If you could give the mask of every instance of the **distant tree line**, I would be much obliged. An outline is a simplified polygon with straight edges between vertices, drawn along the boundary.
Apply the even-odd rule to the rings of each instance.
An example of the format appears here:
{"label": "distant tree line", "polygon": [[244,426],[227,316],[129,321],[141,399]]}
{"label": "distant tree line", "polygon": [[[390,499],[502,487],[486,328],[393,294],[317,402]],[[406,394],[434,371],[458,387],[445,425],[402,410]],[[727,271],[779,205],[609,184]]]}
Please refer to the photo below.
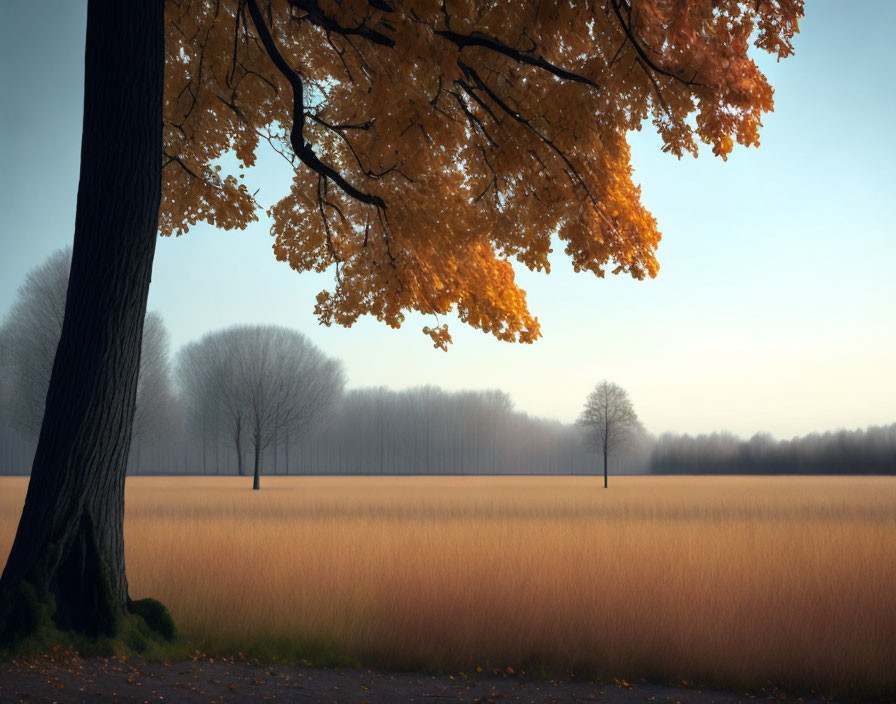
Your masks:
{"label": "distant tree line", "polygon": [[[896,424],[778,441],[763,433],[745,441],[731,434],[648,436],[638,422],[623,390],[604,381],[595,388],[577,425],[536,418],[515,410],[511,399],[503,390],[449,391],[430,386],[395,391],[383,387],[346,390],[341,362],[327,357],[300,333],[275,326],[238,326],[212,332],[180,349],[172,363],[165,324],[157,313],[148,313],[145,320],[129,472],[168,474],[252,474],[255,487],[261,474],[600,474],[603,470],[603,453],[621,445],[610,470],[615,474],[896,474]],[[26,275],[17,299],[0,325],[0,474],[25,474],[30,471],[64,308],[71,252],[62,249]],[[621,412],[625,443],[610,422]],[[609,403],[611,390],[629,404]]]}
{"label": "distant tree line", "polygon": [[[586,450],[578,426],[533,417],[513,410],[508,396],[500,391],[447,391],[431,386],[397,391],[384,388],[353,389],[345,392],[305,430],[283,426],[259,452],[261,475],[402,474],[590,474],[600,472],[599,458]],[[240,449],[224,424],[215,423],[215,413],[194,417],[182,426],[181,434],[166,443],[156,443],[154,459],[130,470],[142,473],[176,473],[233,475],[253,473],[254,444],[242,442]],[[641,473],[646,471],[648,456],[646,446],[637,446],[615,463],[615,473]],[[217,412],[219,420],[227,411],[220,406]]]}
{"label": "distant tree line", "polygon": [[727,433],[692,436],[663,434],[654,442],[649,461],[649,472],[658,474],[896,474],[896,423],[886,426],[812,434],[787,440],[776,441],[769,434],[759,433],[746,441]]}
{"label": "distant tree line", "polygon": [[[347,392],[330,420],[304,445],[297,456],[300,467],[311,473],[434,474],[591,474],[601,471],[600,459],[586,449],[580,427],[533,417],[514,410],[512,400],[505,392],[496,390],[451,392],[428,386],[399,391],[382,388],[357,389]],[[641,473],[645,471],[648,457],[645,443],[636,443],[614,463],[616,473]]]}
{"label": "distant tree line", "polygon": [[[256,487],[261,474],[585,474],[600,472],[600,458],[588,452],[579,426],[531,417],[513,409],[512,399],[503,391],[447,391],[432,386],[396,391],[380,387],[345,391],[341,362],[328,358],[300,333],[275,326],[237,326],[212,332],[180,349],[172,362],[164,322],[157,313],[146,316],[129,472],[171,474],[253,474]],[[62,249],[28,274],[18,297],[0,326],[0,474],[25,474],[30,470],[64,308],[71,251]],[[647,468],[648,440],[641,431],[629,449],[614,460],[613,473],[642,473]]]}

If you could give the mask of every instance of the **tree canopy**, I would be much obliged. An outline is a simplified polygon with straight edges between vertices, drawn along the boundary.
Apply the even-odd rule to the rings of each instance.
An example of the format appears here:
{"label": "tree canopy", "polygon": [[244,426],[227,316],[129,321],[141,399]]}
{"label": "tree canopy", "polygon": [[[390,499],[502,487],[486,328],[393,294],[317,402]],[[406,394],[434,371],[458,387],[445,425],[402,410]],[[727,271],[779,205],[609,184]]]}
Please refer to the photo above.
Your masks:
{"label": "tree canopy", "polygon": [[634,407],[626,391],[615,383],[604,380],[597,384],[587,397],[583,410],[577,422],[586,432],[586,444],[593,450],[607,455],[616,451],[632,438],[633,433],[641,429]]}
{"label": "tree canopy", "polygon": [[[318,295],[316,312],[322,322],[349,325],[366,313],[397,328],[408,310],[438,316],[456,310],[461,320],[507,341],[532,342],[540,329],[514,279],[513,260],[535,270],[548,270],[553,237],[560,238],[576,271],[626,273],[638,279],[656,275],[659,231],[633,180],[626,134],[650,120],[670,153],[696,155],[701,141],[724,159],[735,143],[758,146],[761,115],[773,107],[772,88],[749,54],[753,45],[778,57],[788,57],[803,9],[803,0],[690,0],[608,0],[603,3],[446,0],[171,0],[167,3],[163,189],[160,230],[178,235],[200,220],[225,228],[241,228],[256,219],[259,206],[241,174],[221,169],[233,152],[241,168],[254,164],[259,143],[268,142],[296,167],[289,194],[270,208],[275,256],[297,270],[335,270],[334,286]],[[439,348],[451,341],[446,325],[424,327]]]}

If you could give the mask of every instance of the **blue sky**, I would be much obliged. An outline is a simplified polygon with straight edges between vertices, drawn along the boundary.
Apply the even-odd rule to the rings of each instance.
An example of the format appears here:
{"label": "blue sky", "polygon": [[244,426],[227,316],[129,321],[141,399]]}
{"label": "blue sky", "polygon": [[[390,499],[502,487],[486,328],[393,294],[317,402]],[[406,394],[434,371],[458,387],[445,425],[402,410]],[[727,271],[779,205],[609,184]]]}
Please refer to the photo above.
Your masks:
{"label": "blue sky", "polygon": [[[896,273],[896,158],[893,32],[896,3],[884,0],[844,3],[833,0],[809,0],[795,56],[781,62],[760,58],[776,90],[776,112],[765,117],[760,149],[737,149],[725,164],[706,151],[697,160],[661,154],[656,136],[647,131],[632,135],[636,179],[663,232],[658,279],[644,282],[574,273],[558,252],[549,276],[519,273],[545,337],[531,346],[511,346],[448,319],[455,342],[447,354],[434,349],[419,329],[431,321],[412,315],[399,332],[365,319],[349,330],[319,327],[312,314],[315,293],[330,283],[327,275],[297,274],[273,258],[268,223],[264,219],[244,232],[220,232],[204,225],[177,239],[159,241],[149,307],[162,313],[171,333],[173,350],[209,330],[235,323],[270,322],[300,329],[328,353],[345,360],[350,386],[435,384],[449,389],[498,387],[509,392],[521,411],[568,421],[575,419],[590,388],[605,377],[627,388],[646,427],[653,433],[729,430],[745,437],[764,430],[778,436],[896,422]],[[0,316],[8,309],[25,272],[72,239],[80,141],[85,2],[13,3],[4,9],[0,118],[2,225],[0,232]],[[289,185],[289,169],[275,156],[262,158],[250,181],[266,203],[277,199]]]}

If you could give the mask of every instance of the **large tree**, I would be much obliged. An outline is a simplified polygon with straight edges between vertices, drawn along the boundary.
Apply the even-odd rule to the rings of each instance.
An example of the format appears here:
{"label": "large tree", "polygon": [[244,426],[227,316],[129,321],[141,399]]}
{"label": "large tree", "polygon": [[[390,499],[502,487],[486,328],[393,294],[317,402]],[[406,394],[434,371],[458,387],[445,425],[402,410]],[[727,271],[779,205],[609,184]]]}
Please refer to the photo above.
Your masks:
{"label": "large tree", "polygon": [[631,442],[641,428],[638,418],[627,392],[617,384],[604,380],[596,385],[586,399],[585,405],[577,423],[584,429],[586,443],[591,450],[602,453],[603,457],[604,489],[608,487],[608,458]]}
{"label": "large tree", "polygon": [[[701,140],[723,158],[735,143],[757,144],[761,114],[772,107],[772,89],[747,52],[751,43],[780,57],[790,55],[803,0],[694,0],[606,0],[602,3],[447,0],[219,0],[141,1],[89,0],[81,168],[69,296],[25,508],[0,585],[0,631],[7,636],[34,628],[20,617],[32,591],[38,603],[55,603],[55,624],[92,633],[115,633],[128,604],[122,535],[124,473],[133,415],[141,332],[157,231],[179,234],[201,219],[222,227],[244,227],[257,216],[253,191],[225,169],[231,153],[241,165],[252,165],[259,142],[268,141],[297,167],[289,195],[272,207],[275,256],[299,270],[334,270],[334,288],[318,295],[317,310],[323,323],[349,324],[366,313],[397,327],[409,309],[436,316],[455,309],[461,320],[505,340],[532,341],[540,332],[513,277],[512,259],[534,269],[547,269],[553,236],[560,238],[575,268],[655,276],[659,232],[632,180],[626,133],[651,119],[669,152],[695,152]],[[425,327],[438,347],[450,341],[446,325]]]}
{"label": "large tree", "polygon": [[45,628],[72,630],[97,638],[116,636],[133,623],[125,573],[123,536],[124,486],[135,402],[142,331],[156,239],[161,190],[164,53],[164,10],[162,2],[121,3],[114,0],[89,0],[85,61],[85,92],[80,171],[72,262],[65,313],[23,512],[0,583],[0,642],[15,642]]}

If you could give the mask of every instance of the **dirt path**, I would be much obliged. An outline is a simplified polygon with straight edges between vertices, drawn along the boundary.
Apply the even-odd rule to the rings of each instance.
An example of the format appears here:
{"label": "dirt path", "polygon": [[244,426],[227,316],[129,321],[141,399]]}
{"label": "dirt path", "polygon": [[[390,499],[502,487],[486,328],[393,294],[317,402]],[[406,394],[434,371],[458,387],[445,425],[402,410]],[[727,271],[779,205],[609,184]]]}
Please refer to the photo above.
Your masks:
{"label": "dirt path", "polygon": [[[176,662],[168,664],[96,658],[82,659],[69,657],[0,662],[0,702],[80,703],[85,702],[144,702],[193,703],[263,701],[333,704],[369,704],[467,702],[486,704],[586,702],[613,704],[655,703],[660,704],[733,704],[743,702],[781,701],[780,693],[753,696],[638,683],[600,683],[522,678],[512,675],[436,676],[357,669],[324,670],[302,667],[215,660]],[[801,700],[805,704],[821,704],[821,700]]]}

